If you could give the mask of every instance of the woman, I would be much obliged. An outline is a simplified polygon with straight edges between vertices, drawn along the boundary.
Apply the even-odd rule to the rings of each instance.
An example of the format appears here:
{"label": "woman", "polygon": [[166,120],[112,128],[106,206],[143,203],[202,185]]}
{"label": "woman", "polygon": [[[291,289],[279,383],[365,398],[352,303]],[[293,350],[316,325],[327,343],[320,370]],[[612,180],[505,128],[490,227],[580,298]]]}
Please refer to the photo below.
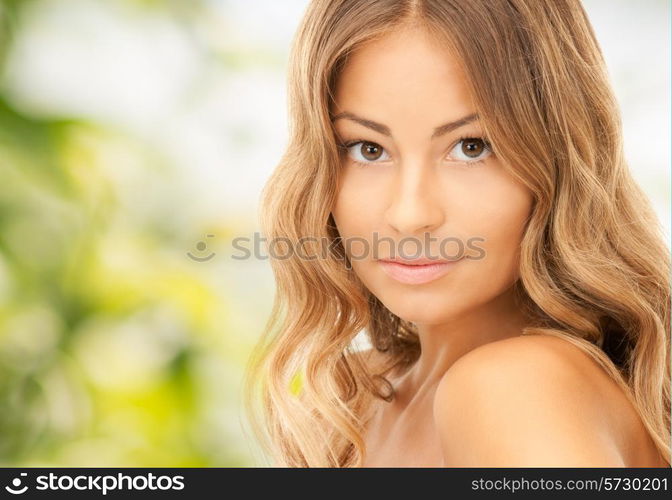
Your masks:
{"label": "woman", "polygon": [[[279,466],[357,466],[668,466],[670,461],[670,334],[669,255],[650,204],[630,175],[623,154],[620,117],[594,33],[579,0],[320,0],[310,3],[292,48],[289,89],[291,126],[289,146],[263,193],[263,229],[279,256],[272,259],[278,290],[268,329],[253,358],[247,382],[250,410],[261,400],[269,448]],[[359,351],[352,340],[363,329],[374,348]]]}

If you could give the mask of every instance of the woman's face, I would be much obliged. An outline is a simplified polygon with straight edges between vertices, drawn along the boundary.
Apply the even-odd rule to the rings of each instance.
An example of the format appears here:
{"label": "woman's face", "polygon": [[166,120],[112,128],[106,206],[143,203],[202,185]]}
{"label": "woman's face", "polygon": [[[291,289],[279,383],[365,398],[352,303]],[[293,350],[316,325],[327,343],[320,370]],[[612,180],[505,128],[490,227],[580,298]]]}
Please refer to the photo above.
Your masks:
{"label": "woman's face", "polygon": [[[433,41],[421,30],[409,28],[395,32],[365,45],[350,56],[335,89],[334,120],[337,141],[342,144],[340,187],[332,213],[354,271],[369,290],[391,311],[403,319],[420,324],[440,324],[490,301],[506,291],[518,278],[519,246],[533,200],[531,192],[506,172],[498,158],[489,150],[466,82],[454,56]],[[432,265],[419,265],[415,257],[436,259]],[[395,257],[407,263],[385,262]]]}

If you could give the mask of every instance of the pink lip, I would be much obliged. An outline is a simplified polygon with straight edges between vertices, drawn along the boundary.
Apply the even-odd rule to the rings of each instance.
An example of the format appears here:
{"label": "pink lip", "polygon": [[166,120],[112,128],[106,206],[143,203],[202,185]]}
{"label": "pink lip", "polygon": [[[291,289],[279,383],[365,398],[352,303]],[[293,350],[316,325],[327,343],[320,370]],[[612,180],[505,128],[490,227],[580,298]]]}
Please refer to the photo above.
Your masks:
{"label": "pink lip", "polygon": [[461,259],[450,261],[431,259],[424,259],[402,260],[397,259],[395,260],[379,260],[383,269],[389,276],[398,281],[407,284],[423,284],[437,279],[441,277],[451,270]]}

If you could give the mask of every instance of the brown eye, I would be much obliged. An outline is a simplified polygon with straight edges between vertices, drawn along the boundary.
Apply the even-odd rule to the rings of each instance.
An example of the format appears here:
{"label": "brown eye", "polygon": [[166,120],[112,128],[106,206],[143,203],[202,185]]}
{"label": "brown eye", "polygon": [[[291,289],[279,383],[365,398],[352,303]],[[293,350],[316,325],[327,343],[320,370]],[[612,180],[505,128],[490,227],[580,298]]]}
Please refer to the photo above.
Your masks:
{"label": "brown eye", "polygon": [[378,159],[382,154],[383,148],[377,144],[369,142],[362,142],[360,148],[360,152],[363,158],[364,158],[368,161],[374,161]]}
{"label": "brown eye", "polygon": [[472,139],[466,139],[462,141],[462,152],[467,156],[471,158],[478,157],[486,148],[485,142],[481,139],[476,138]]}
{"label": "brown eye", "polygon": [[359,164],[365,165],[382,163],[391,159],[389,155],[383,147],[377,143],[366,141],[354,141],[341,146],[348,154],[353,161]]}
{"label": "brown eye", "polygon": [[456,143],[451,152],[452,159],[465,163],[476,163],[485,160],[490,154],[492,152],[491,147],[488,141],[484,139],[476,137],[471,137],[467,138],[463,138]]}

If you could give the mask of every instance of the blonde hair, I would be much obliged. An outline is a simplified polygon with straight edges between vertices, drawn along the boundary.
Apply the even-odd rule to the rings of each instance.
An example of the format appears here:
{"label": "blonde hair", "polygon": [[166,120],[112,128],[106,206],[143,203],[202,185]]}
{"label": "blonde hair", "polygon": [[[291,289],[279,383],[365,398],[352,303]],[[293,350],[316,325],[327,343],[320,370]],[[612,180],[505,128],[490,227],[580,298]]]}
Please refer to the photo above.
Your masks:
{"label": "blonde hair", "polygon": [[[313,237],[334,240],[339,236],[330,213],[337,193],[340,162],[330,117],[334,86],[349,54],[362,44],[410,23],[423,27],[461,59],[487,137],[505,167],[534,193],[534,207],[521,243],[520,280],[515,284],[533,322],[522,334],[547,334],[565,337],[592,356],[626,392],[664,459],[670,462],[670,329],[669,254],[657,219],[647,199],[630,174],[624,158],[620,114],[610,86],[602,54],[587,16],[579,0],[312,0],[295,37],[290,57],[289,84],[290,137],[288,147],[264,190],[262,200],[262,229],[268,239]],[[392,370],[409,368],[419,357],[419,341],[413,326],[386,309],[344,264],[341,244],[326,259],[271,259],[278,289],[267,329],[250,359],[246,383],[247,406],[255,432],[280,466],[360,467],[365,453],[363,434],[373,398],[393,398],[392,387],[384,376]],[[375,371],[351,342],[362,328],[388,364]]]}

